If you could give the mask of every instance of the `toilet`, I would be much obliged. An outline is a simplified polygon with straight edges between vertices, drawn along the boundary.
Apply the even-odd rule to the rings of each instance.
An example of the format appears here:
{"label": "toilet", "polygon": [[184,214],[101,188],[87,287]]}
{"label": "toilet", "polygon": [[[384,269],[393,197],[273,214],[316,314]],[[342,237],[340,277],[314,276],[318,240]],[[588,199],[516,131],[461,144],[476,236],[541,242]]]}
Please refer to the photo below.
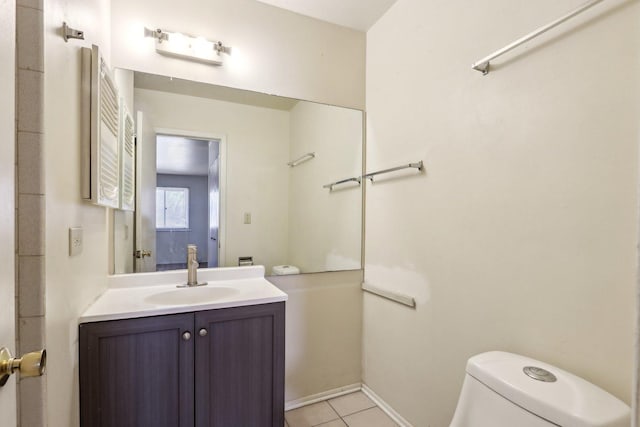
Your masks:
{"label": "toilet", "polygon": [[467,363],[465,376],[457,407],[450,427],[549,427],[553,426],[572,427],[630,427],[630,408],[614,396],[581,378],[548,364],[526,357],[506,352],[492,351],[471,357]]}

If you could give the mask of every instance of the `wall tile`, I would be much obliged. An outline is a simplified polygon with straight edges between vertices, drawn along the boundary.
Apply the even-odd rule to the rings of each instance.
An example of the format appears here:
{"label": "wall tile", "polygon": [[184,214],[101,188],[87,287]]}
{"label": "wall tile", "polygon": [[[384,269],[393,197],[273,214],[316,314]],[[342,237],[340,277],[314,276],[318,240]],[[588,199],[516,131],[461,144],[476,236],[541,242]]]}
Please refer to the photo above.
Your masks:
{"label": "wall tile", "polygon": [[19,323],[20,345],[18,353],[23,354],[28,352],[35,351],[45,348],[45,319],[42,315],[37,317],[32,317],[20,318]]}
{"label": "wall tile", "polygon": [[[17,6],[20,6],[43,10],[43,0],[17,0]],[[40,38],[42,35],[42,31],[40,31]]]}
{"label": "wall tile", "polygon": [[42,145],[42,134],[29,132],[18,132],[18,145],[17,149],[18,155],[18,194],[44,194],[45,189],[44,182],[43,148]]}
{"label": "wall tile", "polygon": [[43,11],[26,7],[17,7],[17,38],[16,42],[17,48],[17,64],[18,68],[44,72],[44,57],[42,32],[43,24]]}
{"label": "wall tile", "polygon": [[19,298],[18,311],[20,317],[41,316],[45,316],[45,268],[44,257],[40,256],[19,256],[19,262],[18,275],[20,285],[18,291]]}
{"label": "wall tile", "polygon": [[18,77],[17,111],[18,117],[18,131],[43,132],[43,92],[44,74],[40,72],[20,69],[17,71]]}
{"label": "wall tile", "polygon": [[18,200],[18,251],[19,255],[44,255],[44,246],[45,234],[44,225],[45,205],[44,196],[38,195],[19,195]]}
{"label": "wall tile", "polygon": [[[44,43],[43,0],[17,0],[16,21],[16,86],[16,128],[18,132],[15,154],[18,200],[16,206],[16,287],[16,351],[18,355],[43,348],[45,344],[45,311],[44,248],[45,234],[44,225],[45,211],[42,144],[44,93]],[[45,392],[46,387],[46,377],[18,379],[18,426],[46,426]]]}
{"label": "wall tile", "polygon": [[34,377],[28,378],[20,379],[19,384],[20,425],[25,427],[30,426],[46,426],[44,418],[46,413],[45,408],[45,392],[46,388],[45,377]]}

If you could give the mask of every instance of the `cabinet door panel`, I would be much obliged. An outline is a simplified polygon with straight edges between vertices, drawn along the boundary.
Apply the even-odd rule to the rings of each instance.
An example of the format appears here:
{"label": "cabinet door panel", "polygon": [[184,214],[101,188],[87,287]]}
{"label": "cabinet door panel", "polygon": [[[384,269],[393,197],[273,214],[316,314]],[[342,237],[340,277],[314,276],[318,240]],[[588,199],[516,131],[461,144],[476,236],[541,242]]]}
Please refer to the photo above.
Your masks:
{"label": "cabinet door panel", "polygon": [[284,303],[278,303],[228,309],[222,309],[196,313],[196,332],[205,327],[207,336],[196,336],[196,425],[200,427],[259,427],[282,426],[284,422]]}
{"label": "cabinet door panel", "polygon": [[193,313],[185,314],[84,324],[80,326],[81,425],[95,427],[189,427],[193,426],[193,366],[194,360],[193,337],[188,341],[182,340],[182,335],[186,330],[193,334]]}

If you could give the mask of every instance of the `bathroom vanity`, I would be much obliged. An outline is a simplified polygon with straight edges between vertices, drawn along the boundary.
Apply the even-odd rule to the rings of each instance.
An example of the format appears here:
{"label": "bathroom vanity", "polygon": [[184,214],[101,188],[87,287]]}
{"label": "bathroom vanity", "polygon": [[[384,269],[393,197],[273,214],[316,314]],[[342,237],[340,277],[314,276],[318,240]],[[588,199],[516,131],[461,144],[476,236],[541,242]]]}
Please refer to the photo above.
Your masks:
{"label": "bathroom vanity", "polygon": [[282,426],[284,422],[284,328],[286,295],[263,278],[264,270],[260,267],[202,270],[199,277],[210,282],[207,287],[179,289],[173,283],[154,286],[130,286],[141,282],[140,276],[170,282],[186,272],[136,274],[126,286],[127,276],[118,276],[120,284],[110,288],[80,318],[80,398],[82,426]]}

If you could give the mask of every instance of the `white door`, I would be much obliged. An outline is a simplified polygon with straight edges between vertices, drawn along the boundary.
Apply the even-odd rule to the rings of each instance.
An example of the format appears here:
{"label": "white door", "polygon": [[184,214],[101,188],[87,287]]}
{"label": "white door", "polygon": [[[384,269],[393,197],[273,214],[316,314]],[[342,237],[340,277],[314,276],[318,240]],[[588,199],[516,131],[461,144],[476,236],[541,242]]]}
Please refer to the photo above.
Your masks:
{"label": "white door", "polygon": [[156,135],[154,129],[142,112],[138,110],[136,128],[137,132],[136,145],[136,184],[135,237],[136,246],[135,257],[135,272],[151,272],[156,271],[156,184],[157,180],[156,169]]}
{"label": "white door", "polygon": [[[0,311],[0,347],[7,347],[15,356],[15,301],[14,297],[15,277],[14,251],[15,205],[14,159],[15,143],[14,137],[15,129],[15,99],[13,95],[15,91],[15,64],[14,60],[15,50],[15,2],[9,1],[0,1],[0,94],[4,94],[0,99],[0,169],[0,237],[0,271],[0,303],[2,307]],[[16,389],[15,376],[11,377],[4,387],[0,388],[0,412],[2,419],[0,423],[4,426],[15,426],[17,409],[16,402]]]}

